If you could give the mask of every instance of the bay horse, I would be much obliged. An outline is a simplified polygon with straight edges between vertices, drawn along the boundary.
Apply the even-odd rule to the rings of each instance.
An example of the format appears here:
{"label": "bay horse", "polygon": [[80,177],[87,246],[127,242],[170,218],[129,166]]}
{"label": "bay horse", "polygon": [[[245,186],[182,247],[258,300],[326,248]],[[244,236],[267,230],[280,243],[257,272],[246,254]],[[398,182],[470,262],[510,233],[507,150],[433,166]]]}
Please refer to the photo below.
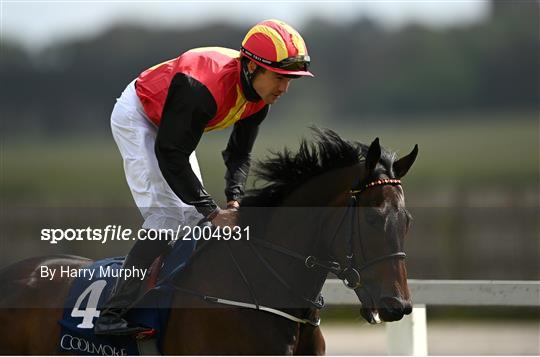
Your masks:
{"label": "bay horse", "polygon": [[[398,320],[412,311],[405,264],[404,241],[411,218],[405,207],[404,195],[400,182],[416,159],[418,148],[398,160],[394,153],[381,148],[378,138],[368,145],[345,141],[333,131],[314,129],[316,138],[311,143],[303,140],[297,153],[286,150],[273,154],[255,168],[255,174],[266,182],[265,186],[251,191],[243,200],[239,213],[241,225],[253,227],[251,239],[237,241],[210,241],[197,251],[182,273],[174,282],[176,290],[164,340],[163,353],[176,355],[283,354],[320,355],[325,354],[325,343],[317,319],[323,301],[319,291],[330,272],[356,292],[361,304],[360,314],[370,323]],[[56,323],[62,316],[62,307],[73,280],[69,278],[41,279],[38,270],[41,265],[83,267],[93,262],[85,258],[62,255],[28,259],[4,268],[0,274],[0,354],[57,354],[60,326]]]}

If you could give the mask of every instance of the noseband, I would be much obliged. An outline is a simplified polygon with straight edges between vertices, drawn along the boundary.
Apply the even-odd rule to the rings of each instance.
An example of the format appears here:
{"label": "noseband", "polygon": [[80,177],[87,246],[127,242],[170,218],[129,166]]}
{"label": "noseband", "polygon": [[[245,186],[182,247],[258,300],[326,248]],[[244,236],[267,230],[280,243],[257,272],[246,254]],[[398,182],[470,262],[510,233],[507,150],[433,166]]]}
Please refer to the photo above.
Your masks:
{"label": "noseband", "polygon": [[[401,185],[400,179],[378,179],[367,184],[357,190],[351,190],[346,212],[336,232],[332,241],[332,246],[346,219],[350,215],[351,225],[350,232],[347,236],[347,243],[348,251],[346,256],[347,260],[347,265],[343,268],[338,261],[321,259],[313,255],[306,256],[293,251],[289,249],[264,240],[257,239],[252,241],[256,244],[300,260],[304,261],[304,266],[308,269],[318,268],[335,274],[349,289],[356,289],[362,286],[360,272],[382,261],[393,259],[404,259],[406,256],[405,252],[399,251],[394,253],[381,256],[368,261],[359,267],[354,267],[354,254],[352,244],[353,237],[355,236],[358,216],[356,213],[358,206],[357,202],[360,195],[368,189],[376,186],[389,185]],[[319,308],[324,304],[320,300],[316,302],[305,298],[303,299],[312,303],[315,307]],[[276,277],[291,290],[293,290],[277,272],[273,272]],[[360,242],[360,248],[363,256],[365,256],[361,237],[359,234]]]}

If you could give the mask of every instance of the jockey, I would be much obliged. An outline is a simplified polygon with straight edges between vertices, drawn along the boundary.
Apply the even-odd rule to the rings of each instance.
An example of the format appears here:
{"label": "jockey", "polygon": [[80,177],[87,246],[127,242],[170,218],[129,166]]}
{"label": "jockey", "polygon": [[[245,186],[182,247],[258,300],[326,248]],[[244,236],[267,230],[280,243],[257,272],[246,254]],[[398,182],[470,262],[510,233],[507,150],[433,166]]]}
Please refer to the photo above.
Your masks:
{"label": "jockey", "polygon": [[[250,164],[250,155],[260,124],[267,115],[270,105],[275,103],[282,94],[286,93],[291,80],[303,76],[313,76],[308,70],[310,61],[304,41],[297,31],[283,21],[267,20],[254,26],[244,38],[240,51],[218,47],[211,47],[192,49],[173,59],[149,68],[127,86],[114,107],[111,117],[112,132],[123,159],[126,178],[134,199],[144,219],[143,229],[149,230],[176,229],[180,226],[194,225],[203,217],[216,226],[233,226],[236,222],[236,211],[243,195]],[[227,170],[225,178],[226,209],[221,209],[204,188],[195,152],[202,135],[209,131],[222,129],[234,126],[227,146],[222,153]],[[142,283],[140,279],[119,279],[101,314],[96,321],[94,330],[96,334],[128,334],[144,331],[143,327],[130,325],[123,316],[138,296]],[[171,237],[167,240],[138,240],[127,255],[122,269],[148,268],[156,257],[167,251]]]}

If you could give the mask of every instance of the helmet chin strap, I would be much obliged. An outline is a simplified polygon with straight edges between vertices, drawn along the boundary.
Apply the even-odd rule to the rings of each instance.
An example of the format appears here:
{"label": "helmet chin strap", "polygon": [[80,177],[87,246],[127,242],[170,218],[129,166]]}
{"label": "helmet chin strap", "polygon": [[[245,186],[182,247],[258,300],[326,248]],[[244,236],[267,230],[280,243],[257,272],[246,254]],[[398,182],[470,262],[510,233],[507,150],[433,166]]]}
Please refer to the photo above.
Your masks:
{"label": "helmet chin strap", "polygon": [[240,74],[241,80],[241,84],[244,95],[248,101],[252,102],[256,102],[262,99],[258,94],[253,87],[252,82],[254,75],[253,73],[250,73],[247,64],[249,61],[241,61],[241,69]]}

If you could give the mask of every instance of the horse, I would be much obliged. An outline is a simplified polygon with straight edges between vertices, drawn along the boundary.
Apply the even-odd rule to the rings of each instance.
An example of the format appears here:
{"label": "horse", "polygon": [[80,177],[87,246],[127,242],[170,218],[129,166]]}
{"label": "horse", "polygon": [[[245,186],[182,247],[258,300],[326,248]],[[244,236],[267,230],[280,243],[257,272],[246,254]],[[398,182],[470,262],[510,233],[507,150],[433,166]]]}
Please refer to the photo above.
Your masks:
{"label": "horse", "polygon": [[[238,241],[212,240],[198,247],[187,266],[174,281],[175,292],[162,349],[164,354],[212,355],[217,354],[282,355],[286,354],[321,355],[325,353],[325,343],[319,324],[319,312],[324,304],[320,292],[328,275],[335,275],[355,292],[361,304],[360,315],[370,323],[397,321],[412,310],[405,262],[404,241],[412,218],[406,209],[401,181],[417,157],[418,145],[407,155],[397,160],[396,154],[381,148],[378,138],[369,145],[347,141],[331,130],[314,129],[316,138],[310,142],[303,139],[296,154],[287,149],[273,153],[254,168],[255,175],[267,183],[247,193],[239,210],[240,227],[252,227],[251,236]],[[84,267],[93,261],[80,257],[59,255],[28,259],[4,268],[0,273],[0,352],[4,354],[57,354],[60,331],[57,321],[62,317],[62,305],[73,282],[73,278],[56,278],[50,281],[39,278],[39,266],[58,267],[64,265]],[[10,308],[14,306],[29,306],[25,308]]]}

